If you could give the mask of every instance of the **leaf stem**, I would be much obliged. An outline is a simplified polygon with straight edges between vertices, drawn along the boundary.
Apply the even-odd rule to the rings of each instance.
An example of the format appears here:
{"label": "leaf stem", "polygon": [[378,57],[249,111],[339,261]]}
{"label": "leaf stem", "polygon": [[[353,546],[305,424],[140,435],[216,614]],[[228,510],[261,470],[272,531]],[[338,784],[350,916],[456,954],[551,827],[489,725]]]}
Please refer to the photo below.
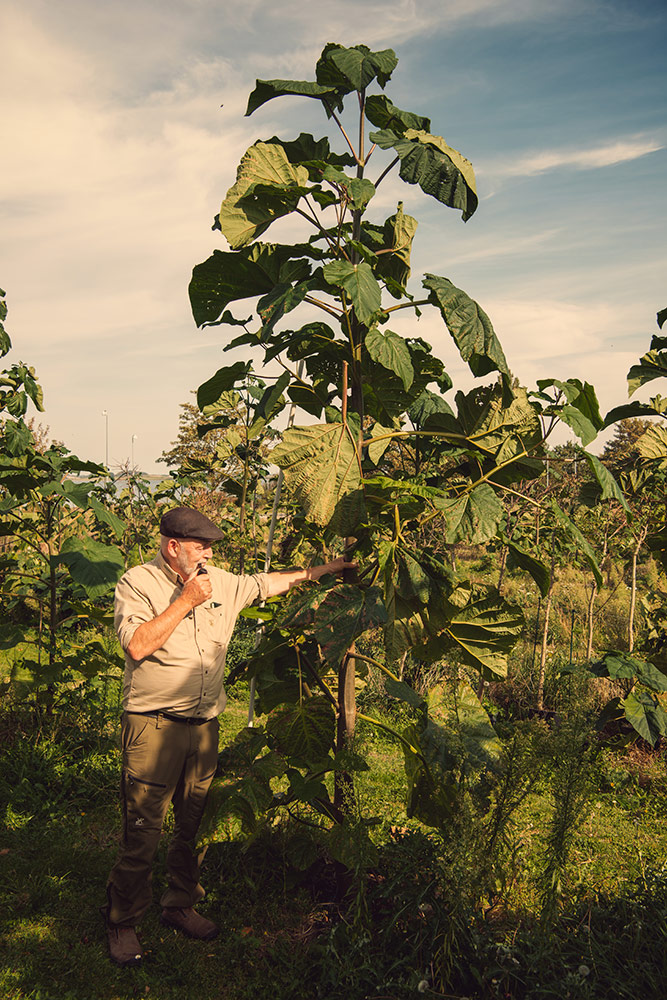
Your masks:
{"label": "leaf stem", "polygon": [[324,311],[334,316],[338,319],[343,314],[344,310],[329,305],[309,295],[305,295],[304,300],[320,308]]}
{"label": "leaf stem", "polygon": [[420,436],[429,437],[442,438],[446,440],[467,442],[469,439],[464,435],[441,431],[432,431],[415,430],[411,431],[398,431],[372,437],[362,441],[362,446],[367,447],[373,443],[387,439],[407,439]]}
{"label": "leaf stem", "polygon": [[311,215],[299,208],[298,207],[294,209],[295,213],[300,215],[317,228],[319,232],[323,235],[332,250],[334,249],[334,243],[325,228],[321,224],[317,218],[310,204],[306,200],[306,204],[313,214]]}
{"label": "leaf stem", "polygon": [[383,312],[388,313],[402,309],[407,308],[414,308],[422,305],[431,304],[429,299],[424,299],[422,300],[417,300],[398,304],[398,305],[390,307],[387,309],[383,310]]}
{"label": "leaf stem", "polygon": [[341,393],[342,401],[342,419],[343,425],[347,423],[348,391],[348,362],[343,360],[342,381],[342,389]]}
{"label": "leaf stem", "polygon": [[394,737],[411,751],[423,764],[432,782],[433,780],[430,769],[426,760],[422,753],[401,734],[387,725],[373,718],[362,713],[357,713],[357,717],[374,726],[383,730]]}
{"label": "leaf stem", "polygon": [[542,510],[546,510],[544,505],[530,497],[502,484],[495,484],[496,487],[521,499],[537,507]]}
{"label": "leaf stem", "polygon": [[361,654],[355,651],[354,656],[355,659],[359,659],[369,663],[375,666],[390,677],[394,682],[400,683],[400,680],[392,671],[379,661],[367,656]]}
{"label": "leaf stem", "polygon": [[330,115],[336,123],[345,139],[354,158],[358,165],[362,165],[352,143],[351,142],[341,122],[330,104],[325,99],[323,101]]}
{"label": "leaf stem", "polygon": [[529,452],[524,448],[523,452],[513,456],[504,462],[496,466],[473,483],[468,486],[464,492],[469,493],[479,485],[489,479],[499,471],[520,459],[525,457],[529,457]]}
{"label": "leaf stem", "polygon": [[385,177],[393,168],[399,161],[401,157],[397,156],[395,158],[389,165],[380,175],[374,183],[374,187],[377,189],[378,186]]}
{"label": "leaf stem", "polygon": [[338,703],[333,693],[311,662],[309,657],[302,651],[300,657],[304,664],[316,683],[322,690],[325,695],[334,707],[337,713],[339,708]]}

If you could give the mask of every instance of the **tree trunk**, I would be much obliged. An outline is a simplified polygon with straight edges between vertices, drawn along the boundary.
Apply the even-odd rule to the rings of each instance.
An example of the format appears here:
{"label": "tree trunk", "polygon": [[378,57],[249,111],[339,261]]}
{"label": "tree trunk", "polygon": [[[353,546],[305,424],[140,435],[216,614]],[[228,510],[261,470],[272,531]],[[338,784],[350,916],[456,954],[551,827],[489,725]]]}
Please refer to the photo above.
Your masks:
{"label": "tree trunk", "polygon": [[538,681],[536,707],[538,711],[542,711],[544,707],[544,687],[546,667],[547,644],[550,614],[555,580],[555,532],[554,534],[552,544],[550,575],[550,583],[544,607],[544,617]]}
{"label": "tree trunk", "polygon": [[587,638],[586,659],[588,663],[592,659],[593,643],[594,617],[594,607],[598,592],[597,580],[593,579],[592,587],[588,602],[587,611]]}
{"label": "tree trunk", "polygon": [[498,582],[497,581],[497,587],[498,593],[501,594],[501,588],[506,568],[509,550],[509,546],[503,546],[501,551]]}
{"label": "tree trunk", "polygon": [[[339,712],[337,722],[336,751],[340,752],[347,749],[351,749],[354,737],[356,721],[356,703],[355,680],[356,672],[354,655],[355,649],[354,644],[343,659],[338,674],[338,690]],[[334,805],[345,814],[349,814],[352,810],[354,803],[354,784],[352,775],[345,772],[336,772],[334,780]]]}
{"label": "tree trunk", "polygon": [[637,566],[638,554],[647,534],[647,527],[642,527],[636,540],[636,544],[632,552],[631,589],[630,606],[628,624],[628,652],[632,653],[634,649],[634,622],[636,606]]}

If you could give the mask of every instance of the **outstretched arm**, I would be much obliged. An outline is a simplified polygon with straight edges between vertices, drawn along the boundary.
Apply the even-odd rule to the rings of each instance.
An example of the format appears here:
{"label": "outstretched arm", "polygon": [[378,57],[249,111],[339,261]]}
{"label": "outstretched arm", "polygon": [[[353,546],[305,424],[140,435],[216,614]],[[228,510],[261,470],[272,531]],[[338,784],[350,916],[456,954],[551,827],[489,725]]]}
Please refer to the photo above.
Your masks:
{"label": "outstretched arm", "polygon": [[306,582],[313,582],[328,574],[339,574],[348,569],[353,569],[357,567],[357,562],[347,560],[342,556],[328,563],[303,569],[299,568],[289,569],[281,571],[267,573],[268,583],[267,597],[277,596],[286,593],[293,587]]}

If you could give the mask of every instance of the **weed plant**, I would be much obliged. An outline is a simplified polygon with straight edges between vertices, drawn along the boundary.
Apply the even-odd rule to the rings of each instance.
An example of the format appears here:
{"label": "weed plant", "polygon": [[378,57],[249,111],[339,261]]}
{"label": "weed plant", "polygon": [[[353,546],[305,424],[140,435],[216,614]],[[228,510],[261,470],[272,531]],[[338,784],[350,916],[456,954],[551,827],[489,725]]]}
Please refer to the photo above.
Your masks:
{"label": "weed plant", "polygon": [[[156,905],[140,927],[147,961],[136,971],[110,966],[98,907],[103,901],[105,880],[116,854],[118,836],[116,706],[92,708],[89,719],[77,695],[59,717],[37,716],[23,705],[6,706],[0,718],[0,923],[0,997],[14,1000],[114,1000],[141,995],[166,1000],[241,1000],[407,998],[417,995],[485,998],[610,998],[663,997],[667,987],[667,971],[660,942],[667,930],[667,834],[664,829],[667,771],[661,754],[637,747],[621,753],[603,749],[593,755],[585,724],[564,703],[562,723],[500,721],[506,764],[489,791],[489,807],[482,817],[465,809],[448,832],[429,831],[403,813],[405,782],[402,756],[389,739],[360,724],[359,735],[374,767],[360,776],[357,822],[379,819],[371,828],[372,851],[359,854],[344,906],[337,899],[337,871],[306,825],[286,817],[262,824],[254,838],[211,845],[205,860],[204,880],[209,893],[201,909],[220,924],[222,933],[214,943],[188,941],[159,925]],[[246,695],[221,717],[227,740],[245,723]],[[560,883],[555,905],[540,919],[545,901],[543,887]],[[164,847],[155,869],[156,899],[164,877]],[[582,705],[585,695],[574,691],[570,704]]]}

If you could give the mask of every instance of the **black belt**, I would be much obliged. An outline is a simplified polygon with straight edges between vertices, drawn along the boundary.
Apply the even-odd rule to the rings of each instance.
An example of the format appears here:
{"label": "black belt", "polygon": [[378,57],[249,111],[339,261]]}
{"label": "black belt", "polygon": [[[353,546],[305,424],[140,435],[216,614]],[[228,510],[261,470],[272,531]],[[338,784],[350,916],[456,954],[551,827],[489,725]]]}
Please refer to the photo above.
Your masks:
{"label": "black belt", "polygon": [[159,711],[133,712],[131,711],[126,714],[135,714],[147,717],[158,718],[163,718],[169,721],[183,723],[189,725],[202,725],[212,720],[209,719],[196,717],[186,717],[158,710]]}

